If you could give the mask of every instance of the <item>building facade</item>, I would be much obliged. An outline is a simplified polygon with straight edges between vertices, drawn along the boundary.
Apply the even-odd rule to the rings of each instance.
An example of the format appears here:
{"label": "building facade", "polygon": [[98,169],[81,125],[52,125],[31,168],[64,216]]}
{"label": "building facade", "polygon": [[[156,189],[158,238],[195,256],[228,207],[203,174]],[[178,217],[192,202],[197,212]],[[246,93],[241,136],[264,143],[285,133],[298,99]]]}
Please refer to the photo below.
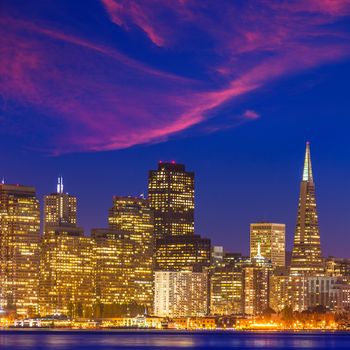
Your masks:
{"label": "building facade", "polygon": [[76,197],[67,194],[63,192],[63,179],[59,178],[57,188],[57,192],[44,197],[44,231],[41,244],[40,265],[39,302],[41,315],[63,314],[73,317],[88,317],[92,316],[94,297],[94,269],[93,242],[90,237],[85,237],[83,229],[76,226]]}
{"label": "building facade", "polygon": [[171,271],[192,270],[195,268],[209,267],[211,259],[211,240],[204,238],[202,238],[198,235],[194,235],[190,235],[170,236],[156,240],[155,265],[155,270],[167,270]]}
{"label": "building facade", "polygon": [[32,315],[37,313],[38,309],[39,254],[40,228],[40,209],[39,202],[36,196],[35,188],[26,186],[18,185],[0,184],[0,308],[7,310],[12,310],[21,315]]}
{"label": "building facade", "polygon": [[309,143],[307,143],[305,157],[302,181],[300,187],[300,194],[299,198],[297,219],[292,256],[291,269],[290,268],[291,274],[314,275],[324,274],[324,268],[322,259],[318,218],[316,206],[315,187],[313,178]]}
{"label": "building facade", "polygon": [[76,214],[77,210],[77,198],[68,194],[64,192],[63,182],[63,178],[59,176],[57,186],[57,192],[50,195],[44,196],[44,232],[48,226],[69,226],[76,227],[77,222],[77,218]]}
{"label": "building facade", "polygon": [[127,235],[129,239],[135,243],[132,257],[134,265],[134,277],[135,293],[131,295],[136,303],[145,307],[150,311],[153,306],[153,295],[154,291],[153,286],[154,244],[154,223],[153,210],[150,208],[148,200],[142,198],[130,197],[121,197],[115,196],[113,199],[113,206],[109,211],[109,215],[108,220],[110,228],[122,232]]}
{"label": "building facade", "polygon": [[270,260],[274,267],[285,267],[285,224],[271,223],[267,222],[251,223],[250,226],[250,254],[251,258],[257,256],[258,245],[260,242],[261,255]]}
{"label": "building facade", "polygon": [[272,271],[272,265],[270,260],[264,258],[260,253],[260,249],[258,247],[258,252],[256,256],[251,259],[250,263],[243,267],[243,312],[247,315],[259,315],[269,308],[270,282],[270,278]]}
{"label": "building facade", "polygon": [[241,257],[237,256],[236,259],[230,259],[230,254],[227,259],[225,252],[223,257],[220,262],[218,259],[212,260],[212,265],[210,269],[210,313],[213,315],[237,315],[243,313],[243,263]]}
{"label": "building facade", "polygon": [[135,241],[131,239],[125,232],[111,229],[93,229],[91,233],[91,237],[94,242],[93,248],[94,252],[95,274],[94,272],[95,283],[95,315],[98,317],[113,317],[122,313],[124,307],[130,307],[130,305],[137,302],[137,293],[139,289],[135,279],[135,275],[136,267],[142,257],[138,255]]}
{"label": "building facade", "polygon": [[151,208],[154,210],[154,226],[156,238],[164,238],[170,236],[194,234],[194,173],[186,171],[185,166],[174,162],[168,163],[159,162],[157,170],[152,170],[149,172],[148,187],[148,196]]}
{"label": "building facade", "polygon": [[89,237],[85,237],[82,229],[78,228],[59,226],[50,226],[43,235],[41,249],[39,302],[40,306],[40,314],[43,316],[57,314],[61,314],[73,317],[91,317],[93,313],[94,291],[94,269],[93,242]]}
{"label": "building facade", "polygon": [[208,275],[207,271],[198,272],[186,271],[155,271],[155,288],[154,311],[154,315],[161,317],[178,317],[205,316],[208,312]]}

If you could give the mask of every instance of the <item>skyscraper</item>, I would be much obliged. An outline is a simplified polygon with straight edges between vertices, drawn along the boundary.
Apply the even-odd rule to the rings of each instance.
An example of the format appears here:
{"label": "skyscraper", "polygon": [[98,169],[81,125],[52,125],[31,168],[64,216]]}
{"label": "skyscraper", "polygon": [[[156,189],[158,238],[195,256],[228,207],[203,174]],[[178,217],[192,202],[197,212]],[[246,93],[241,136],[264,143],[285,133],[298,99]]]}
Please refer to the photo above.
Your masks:
{"label": "skyscraper", "polygon": [[274,267],[285,267],[285,224],[281,224],[265,222],[260,222],[258,223],[252,223],[250,226],[250,257],[252,258],[257,255],[258,245],[260,242],[261,255],[270,260]]}
{"label": "skyscraper", "polygon": [[163,238],[167,236],[194,234],[194,172],[186,172],[185,165],[180,164],[159,162],[158,166],[158,170],[152,170],[149,172],[148,193],[150,204],[154,211],[155,227],[155,234],[156,238]]}
{"label": "skyscraper", "polygon": [[250,259],[251,261],[243,267],[243,309],[245,314],[250,315],[258,315],[263,313],[269,306],[269,300],[270,278],[272,270],[272,265],[269,259],[264,258],[261,254],[260,249],[260,244],[258,244],[258,251],[256,256]]}
{"label": "skyscraper", "polygon": [[[123,307],[129,307],[133,302],[138,301],[138,293],[140,290],[135,282],[135,267],[140,261],[140,257],[135,241],[131,240],[128,234],[118,230],[108,229],[93,229],[91,235],[94,242],[95,278],[96,315],[103,317],[113,317],[122,312]],[[141,294],[142,302],[145,296]],[[144,284],[148,284],[147,278]],[[142,311],[145,307],[141,307]]]}
{"label": "skyscraper", "polygon": [[63,178],[59,176],[57,186],[57,192],[51,194],[44,197],[44,232],[47,226],[70,226],[75,227],[77,222],[76,215],[77,205],[77,201],[76,197],[64,192],[63,182]]}
{"label": "skyscraper", "polygon": [[88,237],[84,237],[84,230],[76,226],[76,197],[67,194],[63,192],[63,180],[59,177],[57,188],[57,192],[44,197],[44,232],[41,245],[39,302],[41,315],[46,315],[56,313],[60,313],[75,317],[90,316],[92,313],[92,308],[94,292],[93,277],[94,270],[93,247],[93,241]]}
{"label": "skyscraper", "polygon": [[18,314],[28,315],[37,313],[38,300],[39,256],[40,226],[40,209],[39,202],[36,196],[35,188],[21,185],[16,185],[0,184],[0,308],[11,310],[15,310]]}
{"label": "skyscraper", "polygon": [[155,271],[155,300],[154,305],[155,315],[161,317],[175,317],[198,316],[205,316],[208,311],[208,276],[207,272],[175,271]]}
{"label": "skyscraper", "polygon": [[198,235],[182,235],[180,236],[170,236],[166,238],[157,239],[155,257],[155,269],[160,270],[176,271],[187,270],[200,269],[203,267],[209,267],[211,258],[211,243],[210,239],[202,238]]}
{"label": "skyscraper", "polygon": [[307,142],[306,147],[303,175],[300,187],[300,193],[298,206],[298,210],[291,265],[291,274],[312,275],[322,274],[324,269],[322,261],[318,217],[316,208],[315,187],[312,171],[309,142]]}
{"label": "skyscraper", "polygon": [[243,310],[242,309],[243,305],[242,301],[243,293],[243,271],[244,259],[240,254],[224,253],[222,259],[212,259],[212,265],[210,271],[210,313],[213,315],[223,315],[242,314]]}
{"label": "skyscraper", "polygon": [[134,275],[135,291],[134,295],[129,295],[136,303],[150,309],[153,305],[153,264],[154,242],[154,227],[153,210],[149,207],[149,203],[147,199],[132,197],[127,197],[113,196],[113,206],[109,211],[109,215],[108,220],[110,228],[127,234],[130,240],[135,242],[134,253],[132,257],[134,264]]}

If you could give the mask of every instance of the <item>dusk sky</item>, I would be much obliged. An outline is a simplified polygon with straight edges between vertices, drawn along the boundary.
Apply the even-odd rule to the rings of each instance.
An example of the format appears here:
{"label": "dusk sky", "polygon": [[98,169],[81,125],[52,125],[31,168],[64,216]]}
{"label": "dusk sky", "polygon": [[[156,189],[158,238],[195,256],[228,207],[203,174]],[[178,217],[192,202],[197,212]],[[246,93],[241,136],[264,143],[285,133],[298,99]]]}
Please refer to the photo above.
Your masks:
{"label": "dusk sky", "polygon": [[112,206],[112,195],[137,195],[147,192],[148,170],[156,168],[159,160],[183,163],[196,174],[196,232],[231,251],[248,253],[250,222],[264,220],[286,223],[288,247],[291,251],[306,140],[310,142],[320,224],[321,242],[324,255],[349,256],[350,211],[350,0],[238,1],[226,0],[138,0],[34,1],[0,0],[0,175],[6,182],[35,185],[39,198],[55,190],[58,175],[64,176],[65,190],[78,197],[78,222],[89,234],[92,227],[106,227],[108,210]]}

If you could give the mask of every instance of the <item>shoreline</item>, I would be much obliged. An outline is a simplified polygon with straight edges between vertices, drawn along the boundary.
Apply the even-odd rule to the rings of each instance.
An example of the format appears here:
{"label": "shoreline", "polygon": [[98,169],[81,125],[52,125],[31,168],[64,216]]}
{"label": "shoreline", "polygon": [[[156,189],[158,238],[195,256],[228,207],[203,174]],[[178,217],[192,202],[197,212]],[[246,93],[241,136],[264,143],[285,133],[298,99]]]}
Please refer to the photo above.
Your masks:
{"label": "shoreline", "polygon": [[132,333],[143,334],[207,334],[215,333],[228,334],[272,334],[283,334],[287,335],[300,334],[337,334],[350,335],[350,330],[324,330],[320,329],[300,330],[246,330],[224,329],[195,329],[191,330],[187,329],[136,329],[109,328],[103,329],[100,328],[96,329],[83,329],[61,328],[0,328],[0,334],[3,333],[117,333],[121,334],[123,333],[128,334]]}

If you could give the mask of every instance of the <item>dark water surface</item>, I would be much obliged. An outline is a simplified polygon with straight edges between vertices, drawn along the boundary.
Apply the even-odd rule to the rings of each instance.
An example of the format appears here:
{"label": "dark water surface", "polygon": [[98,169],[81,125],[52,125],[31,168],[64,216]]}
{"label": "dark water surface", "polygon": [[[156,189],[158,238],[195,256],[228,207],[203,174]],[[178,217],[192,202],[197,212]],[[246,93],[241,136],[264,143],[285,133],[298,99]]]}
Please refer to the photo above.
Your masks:
{"label": "dark water surface", "polygon": [[52,330],[14,331],[0,331],[0,349],[19,350],[25,349],[30,350],[50,349],[55,350],[86,350],[101,349],[105,350],[116,349],[183,349],[187,348],[202,349],[305,349],[350,349],[350,333],[249,333],[245,333],[229,331],[223,332],[218,331],[206,332],[138,331],[70,331]]}

